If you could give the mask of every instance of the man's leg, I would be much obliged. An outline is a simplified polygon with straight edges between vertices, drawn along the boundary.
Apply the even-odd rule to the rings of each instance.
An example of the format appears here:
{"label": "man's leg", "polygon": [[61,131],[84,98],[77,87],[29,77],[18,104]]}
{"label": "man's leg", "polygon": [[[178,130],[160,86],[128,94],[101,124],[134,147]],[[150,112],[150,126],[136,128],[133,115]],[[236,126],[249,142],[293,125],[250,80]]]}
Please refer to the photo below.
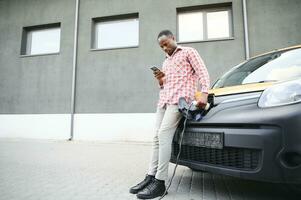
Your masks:
{"label": "man's leg", "polygon": [[153,141],[152,144],[152,152],[151,159],[148,172],[147,174],[150,175],[155,176],[157,171],[158,166],[159,152],[159,144],[158,133],[163,119],[164,115],[166,109],[164,108],[159,108],[158,106],[156,114],[156,118]]}
{"label": "man's leg", "polygon": [[158,164],[159,145],[158,138],[158,131],[160,127],[165,111],[165,108],[157,108],[156,116],[156,120],[154,129],[153,146],[151,161],[149,166],[149,170],[144,180],[140,182],[136,185],[130,188],[130,193],[135,194],[142,190],[143,189],[149,184],[156,178],[154,178],[157,170]]}
{"label": "man's leg", "polygon": [[179,123],[181,118],[181,114],[178,110],[178,105],[168,105],[166,109],[158,134],[159,142],[159,156],[157,172],[155,178],[163,181],[167,180],[168,176],[168,167],[171,156],[172,141],[174,136],[175,131]]}
{"label": "man's leg", "polygon": [[155,198],[164,194],[166,188],[165,185],[165,180],[167,180],[168,172],[168,166],[171,155],[171,146],[174,134],[177,127],[181,118],[181,116],[178,110],[178,105],[171,105],[167,106],[158,132],[159,148],[155,150],[158,151],[157,171],[155,177],[151,183],[147,185],[144,189],[138,192],[137,197],[140,199],[150,199]]}

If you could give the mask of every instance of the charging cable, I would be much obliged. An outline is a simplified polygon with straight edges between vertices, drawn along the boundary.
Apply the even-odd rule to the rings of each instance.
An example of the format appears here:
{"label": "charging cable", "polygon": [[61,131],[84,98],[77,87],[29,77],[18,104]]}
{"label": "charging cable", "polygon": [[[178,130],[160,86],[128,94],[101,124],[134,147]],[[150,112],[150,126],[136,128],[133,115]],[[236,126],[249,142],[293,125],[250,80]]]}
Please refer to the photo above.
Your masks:
{"label": "charging cable", "polygon": [[[185,117],[185,119],[183,125],[183,129],[180,136],[179,147],[179,151],[176,158],[176,161],[173,173],[169,183],[165,191],[162,196],[157,200],[159,200],[163,199],[167,193],[167,192],[170,187],[175,174],[177,168],[180,155],[181,151],[182,142],[184,133],[186,128],[187,118],[187,117]],[[192,105],[196,106],[198,102],[194,101],[189,105],[189,107],[186,111],[186,116],[187,116],[188,116],[188,112],[192,106]],[[209,107],[207,109],[208,104],[207,102],[206,108],[202,111],[201,116],[204,112],[204,111],[208,109]]]}

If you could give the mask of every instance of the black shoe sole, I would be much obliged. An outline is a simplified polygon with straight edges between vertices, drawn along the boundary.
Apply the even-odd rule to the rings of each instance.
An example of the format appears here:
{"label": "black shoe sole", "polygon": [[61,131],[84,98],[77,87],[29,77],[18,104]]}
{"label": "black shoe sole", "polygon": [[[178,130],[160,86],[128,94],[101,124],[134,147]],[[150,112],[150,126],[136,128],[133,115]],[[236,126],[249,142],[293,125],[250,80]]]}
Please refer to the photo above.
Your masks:
{"label": "black shoe sole", "polygon": [[[136,195],[138,199],[151,199],[163,196],[165,191],[164,190],[163,194],[157,195],[156,196],[144,195],[138,194]],[[169,194],[168,193],[167,191],[165,195]]]}

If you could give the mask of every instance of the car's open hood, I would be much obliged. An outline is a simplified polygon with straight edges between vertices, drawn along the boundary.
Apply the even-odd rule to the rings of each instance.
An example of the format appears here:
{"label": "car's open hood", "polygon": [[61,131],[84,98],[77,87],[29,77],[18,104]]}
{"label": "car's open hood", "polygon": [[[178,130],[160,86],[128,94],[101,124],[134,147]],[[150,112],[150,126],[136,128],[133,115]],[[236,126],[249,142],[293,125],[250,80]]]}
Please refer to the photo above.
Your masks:
{"label": "car's open hood", "polygon": [[226,95],[231,94],[245,93],[249,92],[262,91],[274,84],[277,82],[267,82],[265,83],[253,83],[241,85],[228,87],[222,88],[213,89],[209,90],[209,94],[213,94],[216,96]]}

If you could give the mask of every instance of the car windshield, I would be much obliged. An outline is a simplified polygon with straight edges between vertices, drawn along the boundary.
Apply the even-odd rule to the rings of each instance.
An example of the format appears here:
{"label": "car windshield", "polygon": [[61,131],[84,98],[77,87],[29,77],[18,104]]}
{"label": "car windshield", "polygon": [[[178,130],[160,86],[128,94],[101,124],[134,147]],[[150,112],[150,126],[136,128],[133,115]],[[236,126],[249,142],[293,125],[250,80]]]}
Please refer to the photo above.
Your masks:
{"label": "car windshield", "polygon": [[251,59],[243,63],[238,65],[225,74],[214,84],[213,88],[222,88],[224,87],[240,85],[252,83],[258,83],[274,81],[279,81],[291,79],[298,77],[301,77],[301,48],[286,51],[274,52],[261,56]]}

